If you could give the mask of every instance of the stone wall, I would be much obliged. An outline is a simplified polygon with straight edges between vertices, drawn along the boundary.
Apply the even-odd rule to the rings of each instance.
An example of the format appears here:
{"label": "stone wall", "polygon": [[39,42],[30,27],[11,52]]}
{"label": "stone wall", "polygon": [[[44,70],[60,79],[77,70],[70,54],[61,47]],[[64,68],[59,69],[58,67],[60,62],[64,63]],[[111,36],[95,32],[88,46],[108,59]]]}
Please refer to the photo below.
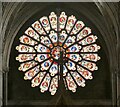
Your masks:
{"label": "stone wall", "polygon": [[[95,2],[94,5],[94,7],[89,7],[91,14],[90,11],[89,13],[87,8],[81,5],[80,6],[81,9],[78,8],[80,4],[76,3],[76,10],[78,10],[87,17],[91,18],[90,19],[96,26],[99,30],[103,36],[104,40],[105,40],[108,51],[108,57],[111,59],[109,60],[110,66],[110,70],[112,78],[112,90],[113,100],[113,104],[119,103],[120,101],[120,77],[118,77],[119,69],[118,65],[119,65],[119,53],[120,44],[119,40],[120,40],[119,34],[119,30],[118,28],[119,24],[118,15],[118,3]],[[45,6],[49,5],[49,3],[46,3],[46,5],[41,5],[41,7],[39,7],[39,4],[41,3],[27,3],[23,2],[19,3],[17,2],[13,2],[15,3],[0,3],[0,7],[4,7],[2,8],[2,12],[3,12],[0,18],[2,18],[2,23],[0,27],[1,28],[2,26],[0,37],[0,104],[2,104],[2,98],[3,100],[2,91],[3,88],[2,83],[3,83],[2,78],[2,73],[5,72],[3,73],[9,72],[9,57],[12,44],[15,37],[21,26],[35,13],[41,9]],[[70,7],[72,7],[72,4],[69,4]]]}

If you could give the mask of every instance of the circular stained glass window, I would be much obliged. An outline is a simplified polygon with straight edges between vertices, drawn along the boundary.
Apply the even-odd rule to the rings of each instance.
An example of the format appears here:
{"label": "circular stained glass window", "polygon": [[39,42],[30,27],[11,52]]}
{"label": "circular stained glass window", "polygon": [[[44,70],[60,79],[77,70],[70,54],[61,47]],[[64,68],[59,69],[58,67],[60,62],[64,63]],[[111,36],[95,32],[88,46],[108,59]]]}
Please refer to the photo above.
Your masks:
{"label": "circular stained glass window", "polygon": [[[53,12],[51,12],[49,16],[50,17],[44,16],[40,18],[40,19],[36,21],[25,31],[23,35],[19,38],[20,42],[19,46],[16,46],[17,51],[18,49],[19,54],[16,58],[16,61],[17,60],[21,63],[18,69],[18,70],[23,72],[25,74],[24,79],[27,80],[31,80],[31,87],[39,87],[41,92],[49,91],[52,95],[54,95],[59,87],[60,84],[58,84],[60,79],[63,79],[66,89],[73,91],[71,92],[76,92],[77,87],[82,86],[80,87],[85,87],[85,81],[93,79],[92,72],[99,69],[96,65],[96,60],[97,62],[100,58],[97,53],[100,48],[100,46],[99,46],[95,43],[97,39],[97,36],[93,35],[91,30],[90,28],[85,26],[85,24],[81,21],[79,21],[74,15],[68,16],[64,13],[66,12],[61,12],[59,16],[55,15],[57,14]],[[61,78],[60,74],[61,70],[60,69],[60,61],[61,57],[63,62],[62,61],[63,67],[62,72],[63,76]],[[61,55],[62,52],[62,57]]]}

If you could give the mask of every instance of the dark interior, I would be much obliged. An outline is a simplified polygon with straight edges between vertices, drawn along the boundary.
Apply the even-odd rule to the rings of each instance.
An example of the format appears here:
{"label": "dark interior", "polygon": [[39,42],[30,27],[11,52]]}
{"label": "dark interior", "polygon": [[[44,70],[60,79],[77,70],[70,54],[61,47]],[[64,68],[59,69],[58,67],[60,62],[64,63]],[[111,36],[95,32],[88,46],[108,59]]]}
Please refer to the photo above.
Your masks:
{"label": "dark interior", "polygon": [[[74,8],[69,8],[69,5],[59,4],[59,5],[54,4],[53,6],[52,4],[50,9],[48,6],[43,10],[40,10],[39,12],[35,14],[23,25],[18,33],[15,38],[13,43],[10,56],[10,60],[9,64],[10,70],[8,74],[8,101],[14,101],[19,103],[24,100],[25,101],[48,101],[52,99],[54,99],[55,96],[51,96],[49,92],[45,92],[43,95],[39,90],[39,87],[33,88],[32,89],[30,81],[26,81],[23,79],[24,75],[24,73],[19,71],[18,68],[20,64],[15,58],[18,56],[18,52],[16,51],[15,47],[19,45],[19,38],[30,25],[36,20],[37,20],[43,16],[50,15],[48,14],[52,11],[56,12],[58,8],[61,11],[65,11],[68,16],[73,14],[74,16],[75,14],[76,18],[82,21],[89,27],[92,29],[93,33],[94,34],[98,36],[97,44],[101,46],[101,48],[98,53],[98,54],[101,58],[102,59],[97,62],[97,65],[99,69],[96,71],[94,71],[93,76],[94,78],[95,79],[86,81],[86,85],[84,88],[78,87],[76,93],[74,93],[67,91],[67,92],[71,97],[72,100],[91,100],[89,99],[98,100],[103,99],[110,100],[112,99],[111,80],[111,78],[109,66],[109,61],[108,59],[106,46],[101,34],[94,24],[89,20],[89,17],[85,17],[83,14],[78,11],[74,9],[75,5],[73,3],[73,7]],[[57,93],[59,95],[61,94],[59,90]],[[59,102],[61,103],[61,104],[65,102],[63,101]]]}

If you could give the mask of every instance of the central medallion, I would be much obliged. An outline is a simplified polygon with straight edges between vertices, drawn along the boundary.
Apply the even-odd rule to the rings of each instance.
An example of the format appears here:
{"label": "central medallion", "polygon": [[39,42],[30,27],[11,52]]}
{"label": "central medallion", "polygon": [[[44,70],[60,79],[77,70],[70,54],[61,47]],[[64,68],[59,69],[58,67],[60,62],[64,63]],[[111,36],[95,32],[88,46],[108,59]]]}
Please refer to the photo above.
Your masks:
{"label": "central medallion", "polygon": [[57,60],[60,58],[60,47],[54,47],[52,50],[52,57]]}
{"label": "central medallion", "polygon": [[65,53],[65,52],[63,48],[58,46],[56,47],[54,47],[51,52],[52,56],[55,60],[58,60],[60,57],[60,53],[63,52],[63,57]]}

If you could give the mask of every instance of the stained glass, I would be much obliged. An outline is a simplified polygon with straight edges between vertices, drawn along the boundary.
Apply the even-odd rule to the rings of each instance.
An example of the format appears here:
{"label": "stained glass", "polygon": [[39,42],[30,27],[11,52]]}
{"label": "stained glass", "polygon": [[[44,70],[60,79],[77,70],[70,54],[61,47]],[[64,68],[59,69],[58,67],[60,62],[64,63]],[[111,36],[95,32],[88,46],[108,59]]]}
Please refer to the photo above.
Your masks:
{"label": "stained glass", "polygon": [[[93,71],[98,70],[96,63],[100,58],[97,53],[100,48],[100,46],[96,44],[97,36],[93,35],[91,30],[90,28],[85,26],[85,24],[81,21],[77,20],[77,19],[74,15],[68,16],[67,16],[65,12],[61,12],[61,13],[58,17],[55,12],[51,12],[49,16],[44,16],[38,20],[33,23],[24,33],[24,35],[23,35],[19,38],[20,42],[19,46],[16,46],[16,48],[19,53],[19,55],[15,58],[21,63],[18,69],[18,70],[23,72],[25,74],[24,79],[27,80],[31,80],[31,87],[35,87],[37,86],[39,87],[41,92],[44,93],[45,91],[49,91],[53,96],[56,92],[60,85],[58,81],[61,79],[63,79],[65,86],[67,90],[71,90],[72,92],[76,92],[77,87],[82,86],[80,87],[85,87],[85,81],[93,79],[92,75]],[[64,69],[60,70],[60,55],[61,51],[63,54],[62,58],[63,60],[63,68]],[[60,76],[60,72],[63,72],[63,78],[61,77]]]}

